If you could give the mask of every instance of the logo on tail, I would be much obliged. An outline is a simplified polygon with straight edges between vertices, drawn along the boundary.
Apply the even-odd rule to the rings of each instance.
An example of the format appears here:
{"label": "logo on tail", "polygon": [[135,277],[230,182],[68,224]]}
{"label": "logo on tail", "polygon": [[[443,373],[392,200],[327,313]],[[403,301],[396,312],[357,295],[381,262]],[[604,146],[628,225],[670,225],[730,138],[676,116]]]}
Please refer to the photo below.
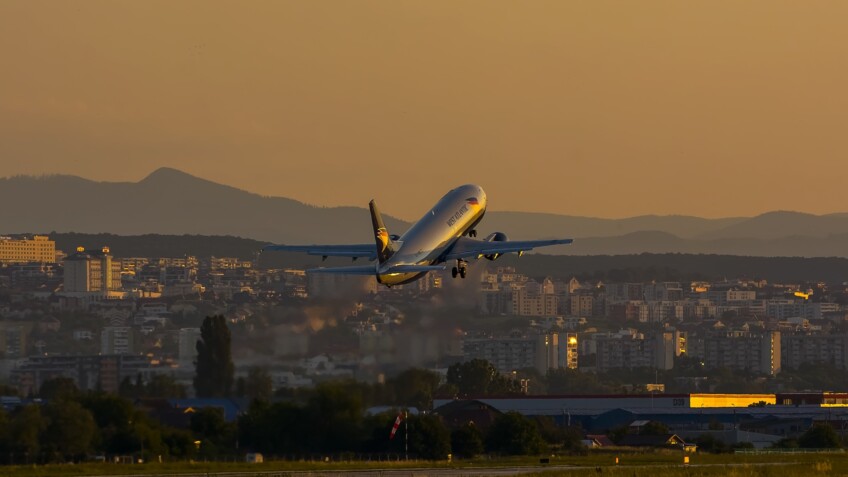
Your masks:
{"label": "logo on tail", "polygon": [[389,244],[389,234],[385,228],[381,228],[377,230],[376,237],[379,242],[380,246],[379,252],[385,251]]}

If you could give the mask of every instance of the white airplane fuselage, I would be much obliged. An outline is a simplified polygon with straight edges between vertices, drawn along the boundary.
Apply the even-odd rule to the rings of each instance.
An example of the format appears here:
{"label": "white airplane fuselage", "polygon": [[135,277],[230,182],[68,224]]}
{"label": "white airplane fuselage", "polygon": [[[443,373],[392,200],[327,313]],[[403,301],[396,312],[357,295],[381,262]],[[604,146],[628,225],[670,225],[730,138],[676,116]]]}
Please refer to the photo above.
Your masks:
{"label": "white airplane fuselage", "polygon": [[385,262],[376,264],[376,276],[379,283],[391,286],[410,282],[422,277],[426,272],[402,273],[385,273],[398,265],[432,265],[443,261],[442,257],[457,239],[465,235],[479,223],[486,211],[487,199],[482,187],[470,184],[461,186],[450,191],[431,208],[425,215],[394,242],[396,249],[393,255]]}

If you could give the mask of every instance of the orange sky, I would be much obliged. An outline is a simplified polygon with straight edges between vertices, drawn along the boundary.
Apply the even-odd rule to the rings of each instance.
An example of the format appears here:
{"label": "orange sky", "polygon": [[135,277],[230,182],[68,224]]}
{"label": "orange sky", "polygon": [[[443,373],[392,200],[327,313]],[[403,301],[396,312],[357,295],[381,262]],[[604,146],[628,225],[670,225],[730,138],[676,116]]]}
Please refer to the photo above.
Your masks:
{"label": "orange sky", "polygon": [[319,205],[361,205],[376,197],[387,213],[415,219],[442,193],[460,183],[475,182],[487,189],[491,208],[611,217],[651,214],[684,214],[710,217],[749,215],[780,208],[818,213],[848,211],[843,199],[848,159],[848,2],[840,1],[587,1],[363,2],[56,1],[7,0],[0,3],[0,175],[68,173],[100,180],[138,180],[162,165],[263,194],[285,196]]}

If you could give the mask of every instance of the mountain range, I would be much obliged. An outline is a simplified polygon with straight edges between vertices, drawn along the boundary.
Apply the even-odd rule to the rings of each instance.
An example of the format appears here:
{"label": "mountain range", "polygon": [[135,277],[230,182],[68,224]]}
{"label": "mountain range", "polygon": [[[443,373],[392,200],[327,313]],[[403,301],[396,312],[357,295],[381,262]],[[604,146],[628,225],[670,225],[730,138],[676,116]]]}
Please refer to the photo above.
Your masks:
{"label": "mountain range", "polygon": [[[160,168],[138,182],[97,182],[70,175],[20,176],[0,179],[0,234],[68,232],[128,235],[155,234],[189,234],[245,237],[263,242],[286,243],[368,243],[371,239],[370,221],[367,209],[360,207],[316,207],[288,198],[263,196],[196,177],[174,169]],[[479,228],[481,237],[492,231],[504,231],[511,239],[537,239],[557,237],[575,237],[574,245],[548,248],[545,253],[581,255],[608,255],[642,253],[692,253],[761,256],[848,256],[848,214],[815,215],[797,212],[777,211],[756,216],[709,219],[689,216],[645,216],[617,219],[489,210]],[[411,224],[398,218],[385,216],[386,225],[392,233],[401,233]],[[390,202],[390,197],[376,197],[381,203]]]}

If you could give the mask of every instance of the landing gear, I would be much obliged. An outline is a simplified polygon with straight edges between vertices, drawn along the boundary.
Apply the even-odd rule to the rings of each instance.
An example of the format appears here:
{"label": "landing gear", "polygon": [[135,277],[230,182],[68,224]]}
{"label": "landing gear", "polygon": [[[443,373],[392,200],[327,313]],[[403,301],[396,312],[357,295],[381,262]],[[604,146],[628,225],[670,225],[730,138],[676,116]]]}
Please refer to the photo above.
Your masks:
{"label": "landing gear", "polygon": [[476,229],[472,229],[468,231],[468,236],[471,237],[475,237],[477,236],[477,232]]}
{"label": "landing gear", "polygon": [[453,278],[455,278],[459,275],[463,280],[467,274],[467,264],[464,260],[458,259],[457,262],[457,266],[453,267],[451,273]]}

